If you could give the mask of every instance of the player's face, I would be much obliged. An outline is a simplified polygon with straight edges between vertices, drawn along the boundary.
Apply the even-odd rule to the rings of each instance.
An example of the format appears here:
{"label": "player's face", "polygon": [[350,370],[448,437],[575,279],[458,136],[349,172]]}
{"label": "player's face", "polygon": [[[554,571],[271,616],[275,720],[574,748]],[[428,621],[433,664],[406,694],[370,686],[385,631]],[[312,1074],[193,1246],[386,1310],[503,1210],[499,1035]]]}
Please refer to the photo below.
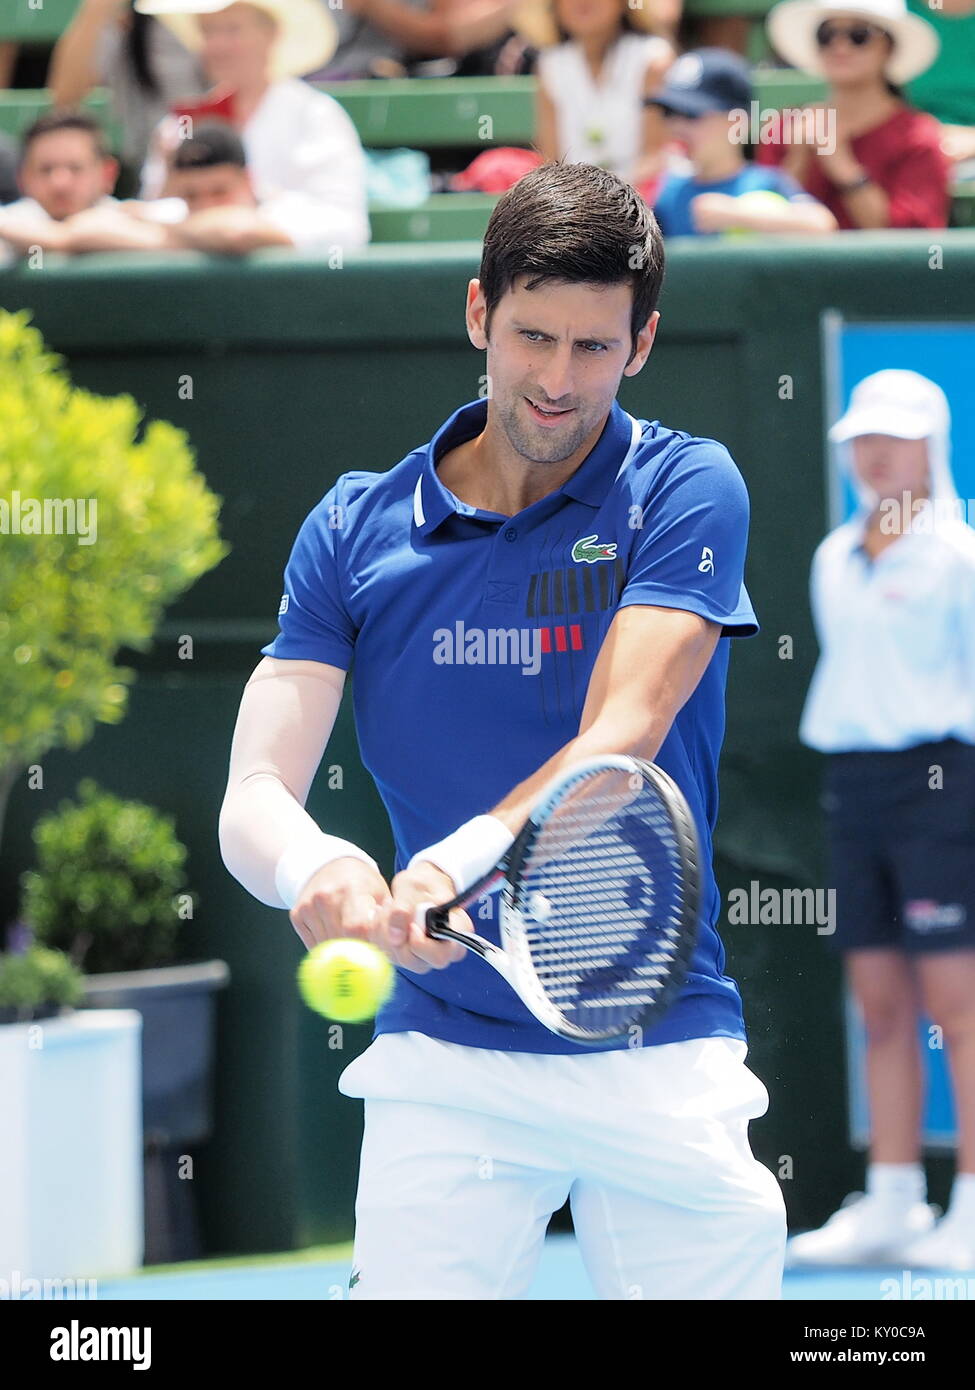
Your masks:
{"label": "player's face", "polygon": [[25,195],[36,200],[50,217],[59,221],[90,208],[109,192],[114,181],[115,161],[102,159],[89,133],[79,130],[61,130],[42,135],[31,142],[20,170],[20,186]]}
{"label": "player's face", "polygon": [[230,164],[226,164],[207,168],[174,170],[171,181],[172,193],[185,202],[190,213],[199,212],[210,208],[233,206],[254,207],[255,200],[249,178],[245,170]]}
{"label": "player's face", "polygon": [[236,3],[215,14],[199,16],[202,39],[201,59],[209,78],[216,84],[236,85],[242,82],[251,82],[266,75],[276,34],[275,25],[267,13],[250,4]]}
{"label": "player's face", "polygon": [[899,498],[905,492],[918,497],[926,496],[928,488],[928,452],[926,440],[909,440],[878,434],[867,434],[852,440],[854,464],[858,477],[881,498]]}
{"label": "player's face", "polygon": [[638,350],[630,362],[632,289],[629,283],[606,285],[547,282],[530,291],[525,288],[525,277],[520,277],[494,308],[489,339],[482,334],[484,301],[479,289],[469,308],[468,328],[475,346],[486,347],[491,407],[513,450],[525,460],[540,464],[566,461],[597,436],[615,398],[622,375],[639,372],[650,351],[659,316],[655,313],[638,339]]}

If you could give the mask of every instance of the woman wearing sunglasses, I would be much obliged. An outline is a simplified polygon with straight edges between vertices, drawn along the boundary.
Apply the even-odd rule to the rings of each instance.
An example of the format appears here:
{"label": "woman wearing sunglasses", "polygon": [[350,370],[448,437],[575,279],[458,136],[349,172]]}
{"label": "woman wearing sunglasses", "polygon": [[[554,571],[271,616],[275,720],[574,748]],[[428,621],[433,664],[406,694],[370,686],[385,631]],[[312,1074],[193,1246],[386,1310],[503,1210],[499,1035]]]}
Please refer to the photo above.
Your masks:
{"label": "woman wearing sunglasses", "polygon": [[771,44],[789,64],[825,79],[827,92],[816,119],[806,125],[781,123],[777,139],[757,145],[757,162],[780,165],[833,213],[841,230],[946,226],[949,207],[949,164],[941,149],[941,131],[936,120],[908,105],[900,87],[928,69],[938,55],[939,41],[933,26],[907,10],[905,0],[785,0],[770,11],[766,24]]}

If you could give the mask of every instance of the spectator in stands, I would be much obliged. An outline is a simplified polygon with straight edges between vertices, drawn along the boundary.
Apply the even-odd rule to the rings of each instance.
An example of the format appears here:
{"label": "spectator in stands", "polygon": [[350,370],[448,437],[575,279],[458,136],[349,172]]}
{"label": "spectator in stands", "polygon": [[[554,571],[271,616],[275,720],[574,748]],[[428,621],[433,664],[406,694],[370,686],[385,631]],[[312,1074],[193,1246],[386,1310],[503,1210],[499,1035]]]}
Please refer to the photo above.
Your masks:
{"label": "spectator in stands", "polygon": [[[219,87],[196,111],[197,118],[219,109],[240,133],[257,198],[266,212],[273,207],[274,224],[290,233],[296,245],[310,240],[353,248],[369,240],[365,157],[353,122],[335,100],[295,76],[318,65],[334,50],[335,30],[326,8],[317,0],[198,0],[206,12],[195,12],[194,0],[135,0],[139,11],[156,14],[192,50],[199,51],[208,79]],[[141,195],[148,200],[169,193],[170,160],[194,113],[167,116],[156,132],[153,151],[143,172]]]}
{"label": "spectator in stands", "polygon": [[55,106],[76,106],[97,86],[109,88],[114,116],[121,133],[120,157],[127,172],[134,178],[145,161],[152,132],[174,102],[201,96],[207,86],[199,61],[175,36],[157,21],[132,9],[132,0],[81,0],[78,11],[54,49],[47,81]]}
{"label": "spectator in stands", "polygon": [[783,171],[746,162],[742,126],[751,114],[752,90],[747,61],[726,49],[710,48],[685,53],[672,65],[661,91],[645,100],[664,112],[672,135],[686,147],[692,165],[690,172],[668,172],[653,202],[655,214],[665,236],[712,234],[723,232],[818,233],[836,231],[836,218]]}
{"label": "spectator in stands", "polygon": [[[951,477],[949,404],[937,384],[912,371],[884,369],[855,386],[846,415],[830,430],[855,484],[859,509],[820,544],[813,561],[810,597],[821,651],[799,728],[803,742],[827,755],[825,785],[835,906],[831,944],[840,954],[865,1022],[871,1134],[865,1193],[848,1202],[818,1230],[795,1236],[788,1249],[792,1263],[877,1263],[975,1270],[975,746],[975,536]],[[920,1011],[942,1030],[951,1074],[958,1135],[957,1167],[948,1212],[936,1226],[926,1198],[921,1139],[923,1073],[918,1033]]]}
{"label": "spectator in stands", "polygon": [[509,17],[516,0],[346,0],[332,12],[338,29],[338,45],[330,61],[314,75],[315,81],[403,76],[422,69],[423,60],[454,59],[450,71],[494,72],[494,53],[512,29]]}
{"label": "spectator in stands", "polygon": [[975,161],[975,0],[939,0],[937,7],[929,0],[908,0],[909,7],[917,15],[925,17],[940,37],[940,50],[934,63],[907,86],[908,94],[914,105],[934,116],[942,125],[942,148],[951,162]]}
{"label": "spectator in stands", "polygon": [[181,141],[175,152],[170,182],[173,196],[150,203],[127,202],[79,214],[67,222],[60,249],[73,254],[97,251],[130,250],[163,251],[189,249],[228,255],[242,255],[267,247],[296,247],[307,252],[331,252],[331,246],[317,244],[314,220],[308,226],[305,240],[291,218],[285,218],[286,227],[276,224],[273,208],[262,207],[256,198],[240,136],[225,121],[200,124],[192,137]]}
{"label": "spectator in stands", "polygon": [[0,204],[7,204],[17,200],[20,192],[17,180],[18,156],[16,143],[0,131]]}
{"label": "spectator in stands", "polygon": [[535,144],[544,161],[560,159],[605,167],[640,188],[655,184],[667,164],[665,124],[659,109],[643,107],[643,98],[656,93],[676,54],[670,41],[649,31],[654,19],[651,5],[631,8],[627,0],[554,0],[547,13],[538,12],[534,24],[536,42],[541,46],[537,63],[538,88]]}
{"label": "spectator in stands", "polygon": [[819,121],[809,123],[802,140],[771,139],[757,148],[759,162],[781,165],[833,212],[841,229],[945,227],[949,209],[949,165],[940,148],[940,130],[933,118],[912,108],[903,98],[900,87],[928,69],[938,53],[938,38],[932,26],[906,10],[905,0],[785,0],[771,10],[766,24],[771,42],[782,57],[796,67],[825,78],[828,86],[826,101],[817,105],[834,128],[825,142],[820,138]]}
{"label": "spectator in stands", "polygon": [[0,260],[7,261],[35,246],[51,250],[63,250],[65,226],[70,218],[86,209],[112,207],[116,201],[110,196],[117,177],[118,163],[109,153],[101,127],[87,112],[49,111],[36,120],[23,135],[18,178],[23,197],[0,210]]}

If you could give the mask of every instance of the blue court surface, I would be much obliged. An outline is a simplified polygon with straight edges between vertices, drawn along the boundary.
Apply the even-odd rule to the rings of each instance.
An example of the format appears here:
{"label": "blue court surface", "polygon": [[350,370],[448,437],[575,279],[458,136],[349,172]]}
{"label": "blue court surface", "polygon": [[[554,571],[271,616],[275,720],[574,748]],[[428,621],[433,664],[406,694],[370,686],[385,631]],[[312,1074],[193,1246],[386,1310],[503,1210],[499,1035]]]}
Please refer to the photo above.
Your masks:
{"label": "blue court surface", "polygon": [[[229,1263],[211,1262],[147,1271],[130,1278],[98,1281],[98,1300],[284,1300],[339,1300],[345,1297],[351,1265],[351,1247],[332,1247],[323,1251]],[[808,1271],[788,1271],[783,1292],[786,1300],[833,1300],[856,1301],[945,1298],[975,1300],[975,1270],[968,1274],[890,1269],[831,1268]],[[548,1237],[530,1298],[537,1301],[594,1300],[574,1237],[567,1235]],[[935,1280],[942,1281],[939,1294],[930,1289]]]}

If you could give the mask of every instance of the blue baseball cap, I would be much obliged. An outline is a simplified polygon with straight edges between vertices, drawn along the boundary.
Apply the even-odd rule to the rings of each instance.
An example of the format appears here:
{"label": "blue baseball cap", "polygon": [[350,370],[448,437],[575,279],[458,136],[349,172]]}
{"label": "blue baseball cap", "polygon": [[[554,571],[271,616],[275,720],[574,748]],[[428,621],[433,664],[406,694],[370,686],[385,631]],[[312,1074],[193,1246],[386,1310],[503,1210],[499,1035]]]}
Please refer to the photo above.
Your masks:
{"label": "blue baseball cap", "polygon": [[676,60],[666,73],[663,87],[656,95],[644,97],[644,106],[660,106],[665,112],[688,117],[696,117],[712,112],[726,112],[740,108],[749,109],[753,94],[749,66],[746,60],[728,50],[719,48],[703,48],[687,52]]}

